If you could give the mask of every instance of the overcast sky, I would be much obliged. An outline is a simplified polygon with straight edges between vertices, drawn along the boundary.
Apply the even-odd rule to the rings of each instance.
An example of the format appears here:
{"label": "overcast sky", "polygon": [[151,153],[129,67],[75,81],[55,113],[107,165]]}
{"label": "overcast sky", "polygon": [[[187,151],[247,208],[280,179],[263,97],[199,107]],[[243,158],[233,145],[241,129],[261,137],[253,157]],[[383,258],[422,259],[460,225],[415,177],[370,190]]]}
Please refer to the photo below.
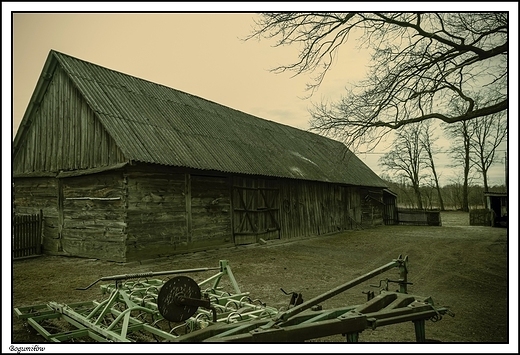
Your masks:
{"label": "overcast sky", "polygon": [[[292,78],[290,74],[273,74],[268,69],[296,60],[296,48],[271,48],[273,43],[265,40],[244,42],[239,39],[249,35],[256,11],[298,10],[371,11],[376,10],[405,11],[420,10],[440,11],[497,11],[501,9],[514,11],[510,31],[512,51],[510,96],[517,99],[518,61],[517,51],[518,17],[518,6],[517,2],[501,3],[494,2],[448,3],[354,3],[348,2],[326,3],[297,3],[297,8],[287,3],[152,3],[16,3],[2,2],[2,119],[3,177],[3,191],[8,197],[11,189],[10,178],[11,144],[49,52],[53,49],[108,68],[187,92],[256,116],[302,129],[308,129],[309,114],[307,110],[313,101],[334,100],[339,97],[344,86],[363,77],[368,59],[365,53],[355,50],[353,45],[341,47],[338,59],[319,90],[311,100],[303,100],[305,84],[311,79],[308,75]],[[510,116],[514,118],[510,127],[510,182],[514,192],[517,187],[517,101],[511,100]],[[98,13],[104,11],[242,11],[242,13],[222,14],[163,13],[159,14],[118,14]],[[497,165],[490,172],[490,184],[504,184],[504,165]],[[360,158],[377,173],[382,173],[376,161],[381,154],[359,154]],[[442,177],[446,183],[450,177],[461,173],[451,167],[445,158],[440,163]],[[22,13],[11,15],[11,11],[39,12],[80,11],[92,11],[97,13]],[[3,217],[9,222],[7,211],[11,209],[9,198],[3,198]],[[9,247],[5,247],[4,263],[10,262]],[[5,226],[4,240],[7,244],[9,231]],[[5,298],[10,297],[9,289],[4,287]],[[510,201],[516,198],[516,194],[510,194]],[[12,312],[7,309],[5,318]],[[378,152],[386,150],[383,145]]]}
{"label": "overcast sky", "polygon": [[[342,47],[337,60],[321,86],[311,99],[305,99],[305,84],[311,81],[311,75],[292,77],[292,73],[274,74],[268,70],[281,64],[287,64],[297,59],[297,47],[274,48],[272,41],[241,40],[250,33],[256,17],[255,6],[243,7],[228,7],[230,11],[251,9],[250,12],[232,13],[154,13],[17,13],[12,15],[12,86],[13,90],[12,123],[11,131],[14,137],[34,89],[48,54],[51,49],[118,71],[184,91],[256,116],[302,129],[308,129],[310,116],[308,110],[314,102],[325,100],[333,101],[339,98],[345,86],[363,78],[369,58],[366,52],[357,50],[354,41]],[[444,155],[439,155],[437,164],[443,184],[462,173],[451,167],[452,162]],[[378,174],[382,173],[378,160],[391,142],[380,144],[375,153],[357,155]],[[489,171],[490,184],[502,184],[505,180],[504,165],[498,164]],[[30,8],[16,7],[25,11],[49,11],[52,7],[34,4]],[[113,9],[109,7],[79,7],[81,3],[70,9],[77,11]],[[174,5],[167,10],[205,10],[200,6],[178,7]],[[132,10],[133,3],[126,3],[124,9],[118,4],[115,10]],[[504,163],[505,145],[498,154],[499,162]],[[65,5],[58,4],[56,10],[66,10]],[[226,6],[213,8],[208,10],[226,10]],[[449,9],[457,9],[453,4]]]}

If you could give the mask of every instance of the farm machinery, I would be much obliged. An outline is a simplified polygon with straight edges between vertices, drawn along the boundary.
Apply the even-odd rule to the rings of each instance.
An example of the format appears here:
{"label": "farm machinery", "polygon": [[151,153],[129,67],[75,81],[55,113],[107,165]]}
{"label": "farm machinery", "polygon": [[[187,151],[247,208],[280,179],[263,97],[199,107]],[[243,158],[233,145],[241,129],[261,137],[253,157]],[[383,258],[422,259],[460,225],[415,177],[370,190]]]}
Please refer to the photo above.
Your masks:
{"label": "farm machinery", "polygon": [[[117,275],[104,277],[79,290],[87,290],[100,282],[104,300],[62,304],[54,302],[32,306],[15,308],[15,314],[26,322],[48,341],[53,342],[87,341],[110,342],[260,342],[268,343],[297,342],[341,334],[347,342],[357,342],[360,334],[365,330],[405,322],[413,322],[417,342],[425,342],[425,324],[427,320],[438,321],[446,314],[454,316],[448,308],[435,306],[431,298],[411,295],[407,293],[408,279],[408,257],[400,257],[369,272],[304,302],[302,293],[280,291],[291,297],[288,306],[278,309],[269,306],[257,299],[252,298],[249,292],[242,292],[226,260],[221,260],[217,267]],[[381,279],[378,285],[371,285],[379,288],[378,295],[373,291],[364,292],[367,296],[366,303],[323,310],[321,303],[353,287],[361,284],[394,268],[398,269],[399,275],[397,279]],[[214,270],[214,275],[199,282],[186,275]],[[398,290],[389,292],[389,284],[398,284]],[[224,291],[223,283],[229,287],[230,291]]]}

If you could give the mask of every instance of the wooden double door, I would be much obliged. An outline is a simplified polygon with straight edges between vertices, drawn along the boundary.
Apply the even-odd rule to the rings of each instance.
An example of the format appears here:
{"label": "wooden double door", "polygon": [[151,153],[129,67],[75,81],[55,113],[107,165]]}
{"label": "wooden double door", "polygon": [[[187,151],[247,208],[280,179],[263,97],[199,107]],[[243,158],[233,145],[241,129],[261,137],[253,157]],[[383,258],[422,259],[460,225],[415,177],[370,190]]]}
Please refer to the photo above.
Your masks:
{"label": "wooden double door", "polygon": [[235,177],[233,180],[232,192],[233,218],[233,230],[234,240],[236,245],[256,243],[262,240],[280,239],[280,203],[279,188],[276,181],[261,179]]}

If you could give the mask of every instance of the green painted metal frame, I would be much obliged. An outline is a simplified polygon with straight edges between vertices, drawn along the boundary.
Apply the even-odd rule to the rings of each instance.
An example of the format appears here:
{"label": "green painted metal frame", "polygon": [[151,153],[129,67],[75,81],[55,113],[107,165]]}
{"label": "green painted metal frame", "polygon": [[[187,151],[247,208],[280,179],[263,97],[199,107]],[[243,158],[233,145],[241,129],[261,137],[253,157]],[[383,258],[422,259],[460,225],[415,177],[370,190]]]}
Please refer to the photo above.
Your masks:
{"label": "green painted metal frame", "polygon": [[[99,281],[116,281],[101,285],[102,293],[109,296],[103,301],[80,302],[67,305],[52,302],[42,305],[15,308],[15,315],[24,320],[48,341],[59,342],[82,337],[95,341],[130,342],[137,341],[129,335],[141,332],[157,341],[174,342],[298,342],[332,335],[343,334],[347,342],[357,342],[363,330],[405,322],[413,322],[417,342],[425,342],[425,320],[440,320],[444,314],[453,315],[448,308],[434,306],[432,299],[407,294],[408,258],[400,255],[397,259],[301,304],[290,306],[286,311],[280,311],[257,300],[251,299],[248,292],[242,292],[226,260],[220,260],[218,268],[193,269],[154,273],[119,275],[103,278],[91,284],[87,289]],[[151,276],[206,271],[219,269],[218,273],[198,283],[203,297],[208,299],[217,315],[215,322],[210,309],[199,308],[195,314],[183,323],[173,324],[164,319],[158,311],[157,302],[158,293],[165,281],[160,279],[147,279]],[[382,288],[376,297],[372,293],[364,304],[321,311],[319,304],[343,292],[393,268],[399,268],[399,280],[393,281],[386,279],[386,287]],[[43,323],[54,320],[66,321],[72,329],[53,334]],[[220,284],[223,277],[227,277],[235,293],[224,292]],[[388,292],[388,282],[399,283],[399,291]]]}
{"label": "green painted metal frame", "polygon": [[[209,310],[201,309],[192,317],[183,323],[172,326],[160,315],[157,305],[158,293],[165,281],[160,279],[146,279],[150,276],[161,275],[171,275],[216,270],[220,271],[198,284],[201,289],[205,287],[203,295],[209,299],[218,312],[217,322],[229,323],[246,320],[270,317],[277,313],[277,310],[249,297],[249,293],[241,291],[227,261],[221,260],[218,268],[206,268],[168,271],[164,272],[118,275],[101,278],[82,290],[88,289],[100,281],[114,281],[116,282],[101,285],[101,291],[109,297],[102,301],[81,302],[67,305],[54,302],[40,305],[14,308],[18,318],[23,319],[48,341],[55,342],[65,341],[76,337],[86,337],[96,341],[129,342],[134,341],[128,337],[130,333],[139,331],[151,334],[156,341],[171,341],[180,336],[177,332],[182,333],[191,332],[214,323]],[[74,329],[53,334],[43,323],[46,321],[59,319],[66,322]],[[220,290],[220,283],[224,276],[228,278],[235,292],[231,293]],[[131,314],[139,312],[148,316],[150,322],[141,321]],[[164,331],[155,325],[160,322],[168,323],[169,331]],[[137,278],[137,281],[127,280]]]}

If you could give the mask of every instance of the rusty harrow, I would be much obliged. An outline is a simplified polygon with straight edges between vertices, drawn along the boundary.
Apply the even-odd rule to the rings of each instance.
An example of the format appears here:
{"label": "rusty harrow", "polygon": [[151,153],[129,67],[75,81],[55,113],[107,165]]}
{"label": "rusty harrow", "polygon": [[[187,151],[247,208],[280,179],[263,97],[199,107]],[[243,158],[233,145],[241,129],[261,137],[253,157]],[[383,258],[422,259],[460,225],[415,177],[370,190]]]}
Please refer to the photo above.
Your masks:
{"label": "rusty harrow", "polygon": [[[301,294],[291,293],[290,305],[284,310],[278,310],[250,297],[250,293],[241,291],[227,261],[220,261],[218,267],[132,274],[103,277],[82,290],[88,289],[100,281],[111,281],[101,285],[101,292],[107,296],[103,301],[80,302],[66,305],[53,302],[41,305],[15,308],[15,315],[24,320],[48,341],[53,342],[71,341],[130,342],[297,342],[339,334],[344,335],[347,342],[357,342],[360,333],[365,330],[405,322],[413,322],[417,342],[425,342],[425,320],[438,321],[445,314],[453,315],[449,309],[435,306],[431,298],[408,295],[407,290],[408,258],[400,256],[391,262],[305,302]],[[320,303],[393,268],[399,268],[399,280],[384,279],[379,282],[380,293],[376,296],[373,291],[367,292],[367,301],[359,305],[323,310]],[[214,275],[198,283],[185,274],[213,270],[218,272]],[[221,279],[226,276],[234,292],[222,291]],[[388,291],[388,283],[399,284],[399,290],[394,292]],[[168,280],[157,279],[156,276],[170,276]]]}

